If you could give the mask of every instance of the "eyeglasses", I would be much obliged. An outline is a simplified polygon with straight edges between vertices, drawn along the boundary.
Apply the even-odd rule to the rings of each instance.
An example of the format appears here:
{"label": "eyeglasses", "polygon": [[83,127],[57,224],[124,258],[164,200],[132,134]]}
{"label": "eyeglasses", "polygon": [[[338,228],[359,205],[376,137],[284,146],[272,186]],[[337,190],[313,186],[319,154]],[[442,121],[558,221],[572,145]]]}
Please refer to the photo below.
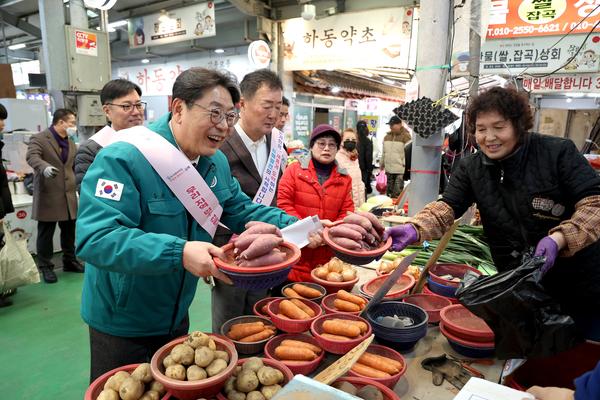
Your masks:
{"label": "eyeglasses", "polygon": [[144,102],[138,102],[140,103],[130,104],[124,104],[106,103],[106,105],[110,105],[114,106],[121,107],[125,113],[127,113],[131,112],[134,107],[139,111],[144,111],[146,107],[146,103]]}
{"label": "eyeglasses", "polygon": [[225,112],[219,109],[209,109],[201,105],[196,103],[192,103],[193,106],[196,106],[201,108],[210,114],[210,118],[211,122],[215,125],[219,124],[225,119],[228,126],[232,127],[236,124],[239,119],[239,114],[234,111],[229,112]]}
{"label": "eyeglasses", "polygon": [[337,143],[333,142],[322,142],[318,141],[316,142],[315,142],[319,149],[331,148],[333,149],[338,147]]}

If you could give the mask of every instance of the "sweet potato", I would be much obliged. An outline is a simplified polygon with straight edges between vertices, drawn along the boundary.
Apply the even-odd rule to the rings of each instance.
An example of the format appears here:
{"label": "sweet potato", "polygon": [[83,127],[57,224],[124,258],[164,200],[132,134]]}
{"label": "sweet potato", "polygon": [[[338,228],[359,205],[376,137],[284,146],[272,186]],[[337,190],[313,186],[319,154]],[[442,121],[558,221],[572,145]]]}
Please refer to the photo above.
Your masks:
{"label": "sweet potato", "polygon": [[279,311],[289,318],[298,320],[305,319],[310,319],[311,317],[305,312],[289,300],[282,300],[279,304]]}
{"label": "sweet potato", "polygon": [[307,314],[311,317],[313,317],[317,314],[311,308],[300,300],[298,299],[291,299],[292,303],[293,303],[301,309]]}
{"label": "sweet potato", "polygon": [[357,214],[366,218],[371,222],[372,226],[377,232],[377,233],[381,234],[385,231],[385,227],[384,227],[376,216],[370,212],[358,211]]}
{"label": "sweet potato", "polygon": [[346,238],[357,241],[363,238],[362,234],[357,230],[353,229],[353,225],[349,224],[339,224],[341,225],[334,226],[329,229],[329,232],[332,238],[335,237]]}
{"label": "sweet potato", "polygon": [[352,366],[351,370],[359,374],[367,377],[376,378],[388,378],[392,376],[389,373],[381,371],[360,363],[359,361]]}
{"label": "sweet potato", "polygon": [[321,348],[315,345],[300,340],[286,339],[281,342],[282,347],[283,346],[302,347],[310,350],[317,354],[320,354],[322,350]]}
{"label": "sweet potato", "polygon": [[237,264],[241,267],[257,267],[269,265],[278,264],[286,260],[286,253],[282,252],[277,249],[273,249],[271,253],[263,255],[253,259],[247,260],[243,260]]}
{"label": "sweet potato", "polygon": [[246,230],[240,236],[248,234],[274,234],[281,237],[281,233],[279,229],[274,225],[266,223],[259,221],[249,221],[245,226]]}
{"label": "sweet potato", "polygon": [[248,235],[239,236],[233,241],[234,247],[235,248],[234,252],[237,254],[242,252],[247,249],[249,245],[260,237],[260,234],[246,234]]}
{"label": "sweet potato", "polygon": [[334,307],[338,310],[346,312],[357,312],[361,310],[360,306],[354,303],[343,300],[336,298],[334,301]]}
{"label": "sweet potato", "polygon": [[305,285],[299,284],[294,284],[292,287],[295,291],[303,297],[310,299],[316,298],[321,296],[323,294],[318,290],[313,288]]}
{"label": "sweet potato", "polygon": [[344,223],[354,224],[358,225],[362,227],[369,232],[372,227],[373,227],[371,221],[367,218],[361,215],[354,213],[350,213],[343,219]]}
{"label": "sweet potato", "polygon": [[317,356],[312,350],[302,347],[297,347],[283,346],[281,345],[275,348],[275,356],[279,359],[293,360],[300,361],[311,361],[317,358]]}
{"label": "sweet potato", "polygon": [[269,253],[283,242],[282,238],[273,234],[262,234],[261,236],[250,244],[247,249],[240,254],[240,258],[247,260],[251,260],[253,259]]}
{"label": "sweet potato", "polygon": [[346,323],[344,320],[325,320],[322,326],[325,333],[349,337],[353,338],[357,337],[362,333],[359,327],[355,325]]}
{"label": "sweet potato", "polygon": [[330,239],[336,244],[345,249],[352,250],[360,250],[361,248],[360,244],[358,242],[351,239],[346,238],[342,237],[335,237],[335,236]]}

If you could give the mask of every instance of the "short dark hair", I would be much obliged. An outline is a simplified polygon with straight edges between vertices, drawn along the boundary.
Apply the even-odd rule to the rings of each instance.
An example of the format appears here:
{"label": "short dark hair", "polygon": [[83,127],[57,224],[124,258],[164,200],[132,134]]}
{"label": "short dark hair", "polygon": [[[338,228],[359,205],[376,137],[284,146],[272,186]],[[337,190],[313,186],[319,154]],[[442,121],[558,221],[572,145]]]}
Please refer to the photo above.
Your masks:
{"label": "short dark hair", "polygon": [[6,108],[1,104],[0,105],[0,120],[4,120],[7,119],[8,115]]}
{"label": "short dark hair", "polygon": [[369,133],[367,122],[363,120],[359,120],[356,125],[356,129],[358,137],[368,137]]}
{"label": "short dark hair", "polygon": [[470,134],[474,134],[476,129],[476,121],[479,113],[490,112],[496,112],[512,123],[516,134],[520,138],[528,132],[533,126],[533,116],[529,104],[528,98],[524,93],[520,93],[515,89],[511,87],[506,88],[498,87],[494,87],[474,97],[467,109],[467,129]]}
{"label": "short dark hair", "polygon": [[69,115],[77,116],[76,115],[72,110],[62,108],[58,109],[54,112],[52,121],[52,125],[56,125],[60,120],[66,121],[67,120]]}
{"label": "short dark hair", "polygon": [[282,105],[288,106],[289,108],[290,103],[288,99],[284,96],[282,96]]}
{"label": "short dark hair", "polygon": [[247,99],[252,99],[261,86],[265,85],[270,89],[274,90],[278,89],[283,91],[283,85],[281,80],[277,74],[270,70],[266,69],[260,69],[245,75],[240,84],[240,90],[243,97]]}
{"label": "short dark hair", "polygon": [[125,79],[119,78],[110,81],[104,85],[102,89],[100,94],[101,104],[105,105],[106,104],[114,100],[128,95],[133,91],[137,92],[138,96],[142,96],[142,91],[140,87],[136,84],[130,81]]}
{"label": "short dark hair", "polygon": [[240,94],[235,76],[228,72],[196,67],[197,68],[191,68],[181,73],[174,82],[172,90],[173,94],[173,99],[182,99],[190,108],[193,102],[203,97],[205,92],[218,86],[223,86],[230,93],[234,105],[240,101]]}

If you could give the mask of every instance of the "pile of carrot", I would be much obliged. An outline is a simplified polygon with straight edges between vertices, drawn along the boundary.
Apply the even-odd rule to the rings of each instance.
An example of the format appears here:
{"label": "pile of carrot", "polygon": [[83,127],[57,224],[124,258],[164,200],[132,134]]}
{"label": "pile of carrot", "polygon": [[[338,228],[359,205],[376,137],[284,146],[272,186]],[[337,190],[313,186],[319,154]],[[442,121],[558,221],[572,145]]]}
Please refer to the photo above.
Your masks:
{"label": "pile of carrot", "polygon": [[284,288],[283,293],[286,297],[291,298],[311,299],[318,298],[324,294],[320,291],[311,287],[298,283],[291,285],[291,287]]}
{"label": "pile of carrot", "polygon": [[343,341],[348,341],[358,337],[367,332],[368,326],[366,322],[354,320],[340,319],[333,318],[335,319],[330,319],[323,322],[322,327],[323,333],[320,333],[322,337],[332,340]]}
{"label": "pile of carrot", "polygon": [[316,316],[315,311],[299,299],[295,298],[282,300],[279,304],[279,309],[278,316],[280,317],[297,320],[303,320],[310,319]]}
{"label": "pile of carrot", "polygon": [[344,290],[339,290],[336,295],[333,305],[335,309],[345,312],[358,312],[362,310],[366,305],[366,300],[363,298],[352,294]]}
{"label": "pile of carrot", "polygon": [[352,367],[351,370],[362,376],[373,378],[389,378],[394,375],[399,373],[403,367],[402,362],[386,357],[367,352],[366,351]]}
{"label": "pile of carrot", "polygon": [[312,361],[316,359],[322,351],[320,347],[303,341],[287,339],[282,341],[280,345],[275,348],[275,357],[282,362],[289,362],[287,363]]}
{"label": "pile of carrot", "polygon": [[255,342],[267,339],[275,335],[276,328],[272,325],[268,325],[261,321],[256,322],[240,323],[232,325],[227,335],[230,339],[241,342]]}

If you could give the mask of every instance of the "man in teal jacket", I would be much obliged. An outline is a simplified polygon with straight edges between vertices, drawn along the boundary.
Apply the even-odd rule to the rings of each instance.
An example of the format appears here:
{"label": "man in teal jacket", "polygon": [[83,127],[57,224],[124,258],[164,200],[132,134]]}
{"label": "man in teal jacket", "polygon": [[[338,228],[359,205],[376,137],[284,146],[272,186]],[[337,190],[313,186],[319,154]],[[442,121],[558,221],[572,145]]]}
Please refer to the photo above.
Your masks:
{"label": "man in teal jacket", "polygon": [[[118,141],[101,150],[82,182],[77,229],[77,254],[87,263],[83,288],[81,313],[90,330],[91,380],[109,370],[126,364],[149,361],[155,351],[166,342],[187,332],[189,327],[188,310],[195,293],[199,277],[213,276],[224,281],[229,281],[214,265],[212,257],[222,255],[221,249],[211,244],[212,238],[192,217],[139,150],[132,144]],[[242,192],[236,179],[232,177],[226,157],[218,149],[239,117],[233,106],[241,98],[234,79],[217,71],[194,68],[181,73],[173,87],[172,112],[158,120],[149,128],[159,134],[184,153],[210,187],[224,210],[220,221],[237,233],[241,233],[247,221],[258,220],[283,227],[297,221],[279,209],[255,204]],[[98,183],[111,181],[119,184],[120,197],[107,198],[96,191]]]}

